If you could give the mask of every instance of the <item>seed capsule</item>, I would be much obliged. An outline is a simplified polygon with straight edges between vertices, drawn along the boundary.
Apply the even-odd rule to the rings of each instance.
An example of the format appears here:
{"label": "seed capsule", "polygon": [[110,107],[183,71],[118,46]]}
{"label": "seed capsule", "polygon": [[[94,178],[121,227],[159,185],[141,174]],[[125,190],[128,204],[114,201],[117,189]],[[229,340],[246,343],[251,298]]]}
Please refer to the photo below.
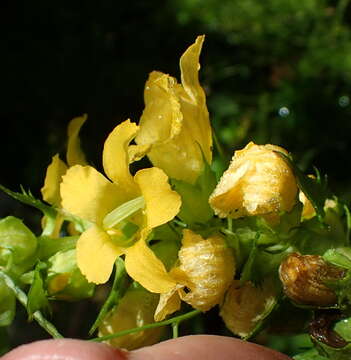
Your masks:
{"label": "seed capsule", "polygon": [[216,188],[209,198],[210,205],[219,217],[224,217],[237,218],[245,216],[259,215],[267,217],[267,220],[274,223],[279,220],[279,213],[283,211],[290,211],[295,204],[297,192],[297,186],[294,174],[290,168],[286,163],[276,152],[281,152],[287,154],[286,150],[274,145],[257,145],[251,142],[244,149],[235,152],[230,165],[223,175]]}
{"label": "seed capsule", "polygon": [[261,287],[255,287],[250,281],[241,286],[239,280],[234,280],[227,292],[220,311],[220,315],[224,321],[228,329],[232,331],[236,335],[238,335],[244,338],[248,336],[262,319],[266,309],[267,309],[274,305],[276,292],[272,282],[268,281],[264,282]]}
{"label": "seed capsule", "polygon": [[288,256],[282,263],[280,266],[279,273],[280,278],[283,284],[285,294],[296,303],[301,304],[319,306],[326,306],[335,304],[337,301],[336,293],[325,285],[326,281],[334,280],[342,278],[344,274],[344,270],[335,266],[327,264],[320,256],[314,255],[302,255],[295,253]]}

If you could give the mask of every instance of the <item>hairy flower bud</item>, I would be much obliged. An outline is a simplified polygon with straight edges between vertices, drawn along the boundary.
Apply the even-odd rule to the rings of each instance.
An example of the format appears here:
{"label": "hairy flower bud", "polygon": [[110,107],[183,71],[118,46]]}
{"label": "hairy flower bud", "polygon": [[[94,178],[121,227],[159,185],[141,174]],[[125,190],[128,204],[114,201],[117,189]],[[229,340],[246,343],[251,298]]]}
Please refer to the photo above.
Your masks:
{"label": "hairy flower bud", "polygon": [[155,313],[155,320],[160,321],[170,314],[179,309],[181,300],[186,302],[196,309],[203,311],[207,311],[221,302],[234,276],[235,270],[235,260],[231,250],[221,236],[217,235],[205,239],[190,230],[184,230],[182,242],[182,246],[178,254],[179,260],[179,266],[172,269],[171,274],[177,282],[177,285],[168,293],[161,294],[159,303]]}
{"label": "hairy flower bud", "polygon": [[251,142],[244,149],[235,152],[230,165],[223,175],[216,188],[209,198],[210,205],[219,217],[224,217],[237,218],[245,216],[259,215],[266,216],[267,220],[275,223],[278,218],[279,213],[283,211],[290,211],[294,206],[298,189],[295,177],[291,169],[281,157],[275,152],[281,152],[287,154],[286,150],[274,145],[257,145]]}
{"label": "hairy flower bud", "polygon": [[280,266],[279,273],[280,278],[283,284],[285,294],[292,300],[299,304],[318,306],[326,306],[335,304],[337,300],[336,295],[333,290],[327,287],[325,283],[328,281],[339,279],[343,277],[344,273],[343,269],[328,264],[323,260],[321,256],[313,255],[302,255],[295,253],[288,256],[282,263]]}
{"label": "hairy flower bud", "polygon": [[223,238],[219,236],[215,236],[205,239],[189,230],[185,230],[181,249],[179,252],[180,268],[187,276],[191,284],[189,286],[189,293],[181,292],[181,298],[195,308],[206,311],[217,304],[221,301],[225,292],[233,279],[235,268],[234,258],[231,251],[227,246]]}

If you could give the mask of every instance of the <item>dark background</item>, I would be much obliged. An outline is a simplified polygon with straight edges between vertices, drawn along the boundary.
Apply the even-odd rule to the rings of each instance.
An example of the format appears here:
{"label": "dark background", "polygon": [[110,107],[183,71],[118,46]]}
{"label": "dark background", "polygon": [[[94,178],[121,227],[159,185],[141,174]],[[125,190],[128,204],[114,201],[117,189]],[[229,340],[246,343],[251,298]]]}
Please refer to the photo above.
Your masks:
{"label": "dark background", "polygon": [[119,2],[110,0],[96,1],[38,1],[33,2],[9,1],[2,2],[1,20],[2,36],[1,74],[2,104],[0,111],[2,140],[1,145],[2,162],[0,183],[17,190],[20,183],[37,195],[43,181],[45,170],[53,155],[58,152],[64,157],[67,124],[72,117],[87,113],[89,118],[82,130],[82,143],[91,163],[99,167],[103,141],[117,123],[129,117],[137,122],[143,109],[143,87],[149,72],[155,69],[169,73],[179,78],[178,61],[180,56],[199,34],[205,33],[207,37],[203,50],[201,78],[208,95],[208,103],[214,128],[228,156],[251,140],[261,143],[269,142],[281,145],[291,151],[304,170],[312,171],[312,164],[328,175],[334,192],[347,198],[350,191],[349,155],[351,62],[350,21],[348,0],[328,1],[307,0],[302,3],[285,0],[248,1],[230,0],[200,2],[196,0]]}

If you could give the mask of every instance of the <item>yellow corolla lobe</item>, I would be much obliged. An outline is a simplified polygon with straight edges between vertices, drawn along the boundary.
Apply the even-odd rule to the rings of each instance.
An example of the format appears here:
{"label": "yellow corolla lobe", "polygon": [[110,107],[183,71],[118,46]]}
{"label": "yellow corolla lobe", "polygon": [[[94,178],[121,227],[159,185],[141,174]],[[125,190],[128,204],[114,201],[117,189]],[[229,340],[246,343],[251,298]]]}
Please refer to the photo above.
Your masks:
{"label": "yellow corolla lobe", "polygon": [[174,77],[155,71],[151,73],[146,83],[144,94],[145,108],[140,121],[140,129],[135,140],[138,145],[149,146],[147,154],[153,164],[164,170],[169,177],[185,181],[189,183],[194,183],[204,167],[204,160],[211,164],[212,154],[212,137],[205,93],[200,84],[198,73],[200,68],[199,59],[202,46],[205,36],[199,36],[196,40],[185,52],[180,59],[181,79],[180,85]]}
{"label": "yellow corolla lobe", "polygon": [[298,189],[295,177],[291,169],[287,164],[276,152],[280,152],[287,154],[286,150],[274,145],[257,145],[251,142],[244,149],[235,152],[230,165],[223,175],[209,199],[209,203],[217,215],[221,217],[239,218],[245,216],[260,215],[265,216],[271,221],[275,222],[280,212],[291,210],[295,203]]}

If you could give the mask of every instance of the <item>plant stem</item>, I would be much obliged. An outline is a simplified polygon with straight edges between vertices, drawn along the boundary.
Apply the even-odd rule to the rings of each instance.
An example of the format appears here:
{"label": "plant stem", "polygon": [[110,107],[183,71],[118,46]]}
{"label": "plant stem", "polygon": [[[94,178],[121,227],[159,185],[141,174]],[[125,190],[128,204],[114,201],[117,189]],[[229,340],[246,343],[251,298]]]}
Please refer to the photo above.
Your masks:
{"label": "plant stem", "polygon": [[179,325],[181,322],[196,316],[202,312],[199,310],[194,310],[189,312],[182,315],[159,322],[148,324],[141,327],[123,330],[119,332],[101,337],[93,338],[95,339],[91,339],[88,341],[96,341],[98,342],[107,340],[118,337],[145,330],[153,328],[161,327],[161,326],[177,324]]}
{"label": "plant stem", "polygon": [[[28,299],[26,295],[15,283],[9,275],[8,275],[4,272],[0,270],[0,275],[4,280],[6,284],[14,293],[19,302],[25,307],[27,307]],[[53,324],[46,319],[45,318],[40,311],[37,311],[33,313],[33,317],[43,329],[47,331],[52,337],[56,339],[63,338],[63,337],[58,331]]]}

